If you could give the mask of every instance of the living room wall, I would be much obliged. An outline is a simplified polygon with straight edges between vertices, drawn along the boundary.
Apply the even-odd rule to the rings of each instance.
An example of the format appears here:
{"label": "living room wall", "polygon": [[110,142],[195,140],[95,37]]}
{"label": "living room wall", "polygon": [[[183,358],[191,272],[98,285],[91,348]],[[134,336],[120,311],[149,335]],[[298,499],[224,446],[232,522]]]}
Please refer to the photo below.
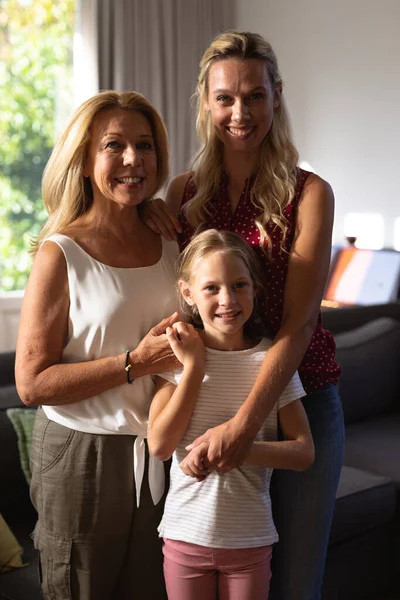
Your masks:
{"label": "living room wall", "polygon": [[[349,233],[345,228],[345,218],[350,212],[382,215],[384,247],[393,247],[397,219],[397,249],[400,249],[400,197],[398,179],[400,159],[400,71],[398,62],[400,54],[400,2],[394,0],[336,0],[332,3],[328,0],[249,0],[243,1],[237,0],[237,28],[259,32],[270,40],[277,53],[286,88],[286,95],[293,123],[295,138],[302,160],[310,164],[316,172],[329,181],[334,188],[336,199],[336,219],[333,242],[341,244]],[[375,215],[372,226],[376,230],[379,224],[379,217]]]}

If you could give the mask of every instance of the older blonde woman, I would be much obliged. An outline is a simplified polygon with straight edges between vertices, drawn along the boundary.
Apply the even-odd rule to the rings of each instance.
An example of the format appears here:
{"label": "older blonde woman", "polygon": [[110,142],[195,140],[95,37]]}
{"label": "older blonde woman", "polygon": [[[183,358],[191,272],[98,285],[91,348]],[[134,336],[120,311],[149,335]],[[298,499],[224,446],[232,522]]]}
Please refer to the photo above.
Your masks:
{"label": "older blonde woman", "polygon": [[216,38],[201,58],[197,92],[198,96],[197,130],[203,144],[192,171],[178,176],[171,182],[165,204],[149,203],[147,219],[150,226],[171,238],[181,230],[181,241],[184,246],[195,230],[211,228],[231,230],[243,237],[257,252],[264,272],[266,303],[260,307],[264,322],[273,336],[273,342],[251,393],[233,419],[204,433],[195,443],[208,442],[208,451],[203,460],[223,472],[241,464],[252,441],[297,368],[307,395],[303,400],[315,441],[315,463],[304,474],[278,470],[273,476],[272,499],[280,541],[276,549],[270,596],[275,600],[319,600],[331,520],[343,453],[343,417],[336,386],[340,370],[334,359],[335,347],[332,335],[322,328],[319,308],[329,267],[334,205],[333,193],[329,185],[319,177],[297,167],[298,155],[291,137],[288,115],[282,91],[283,85],[276,56],[270,44],[258,34],[246,32],[226,32]]}
{"label": "older blonde woman", "polygon": [[166,180],[168,172],[167,134],[161,119],[150,103],[140,94],[107,91],[90,98],[77,110],[53,151],[43,177],[43,199],[50,216],[36,244],[36,254],[23,305],[16,357],[16,377],[19,394],[26,405],[39,407],[35,424],[32,452],[32,498],[39,515],[34,542],[39,551],[44,598],[58,600],[164,599],[161,550],[156,529],[162,514],[164,495],[164,464],[149,456],[145,440],[149,407],[153,390],[152,373],[177,366],[164,330],[177,320],[173,264],[178,252],[175,242],[167,242],[145,225],[138,214],[138,206],[153,195]]}

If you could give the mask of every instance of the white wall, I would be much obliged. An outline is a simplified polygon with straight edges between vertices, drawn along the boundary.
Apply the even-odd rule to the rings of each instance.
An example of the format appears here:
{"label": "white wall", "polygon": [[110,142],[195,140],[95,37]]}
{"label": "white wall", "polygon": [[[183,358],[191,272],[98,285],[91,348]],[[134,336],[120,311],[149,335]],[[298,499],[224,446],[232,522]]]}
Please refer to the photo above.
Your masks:
{"label": "white wall", "polygon": [[342,244],[344,236],[344,217],[349,212],[370,212],[383,214],[384,220],[384,245],[393,248],[394,221],[400,214],[400,189],[399,182],[400,160],[400,0],[268,0],[237,0],[237,26],[241,29],[259,32],[271,42],[277,54],[286,87],[286,96],[292,118],[295,139],[302,160],[306,161],[333,186],[336,198],[336,216],[334,240]]}

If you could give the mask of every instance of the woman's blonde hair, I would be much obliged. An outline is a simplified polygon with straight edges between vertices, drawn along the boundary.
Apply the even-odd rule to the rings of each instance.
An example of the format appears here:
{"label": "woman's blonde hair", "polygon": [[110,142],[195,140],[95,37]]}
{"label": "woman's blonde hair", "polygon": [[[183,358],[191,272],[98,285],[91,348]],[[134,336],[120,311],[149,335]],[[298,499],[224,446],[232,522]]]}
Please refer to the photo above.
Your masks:
{"label": "woman's blonde hair", "polygon": [[[181,281],[190,286],[193,282],[195,270],[198,263],[207,256],[216,252],[232,254],[242,259],[248,269],[254,286],[255,296],[256,300],[263,294],[264,290],[263,283],[263,279],[260,262],[254,250],[238,235],[233,232],[213,229],[209,229],[195,235],[177,259],[176,268],[178,284]],[[250,337],[260,337],[263,335],[262,326],[259,322],[256,310],[253,310],[253,314],[246,324],[245,329],[246,334]],[[201,324],[201,320],[196,307],[187,307],[185,302],[182,306],[184,311],[190,310],[190,315],[195,324]],[[181,292],[179,293],[180,300],[182,298]]]}
{"label": "woman's blonde hair", "polygon": [[151,127],[154,139],[157,162],[157,169],[156,188],[154,192],[158,191],[167,180],[169,171],[169,162],[168,139],[165,126],[159,114],[149,101],[142,95],[136,92],[121,92],[110,90],[98,93],[83,103],[76,111],[55,146],[43,174],[42,183],[43,202],[49,216],[38,238],[33,244],[33,252],[37,251],[43,239],[58,231],[62,230],[87,211],[91,204],[93,196],[91,184],[88,178],[84,178],[83,172],[90,136],[90,130],[95,117],[104,110],[119,108],[125,110],[133,110],[145,115]]}
{"label": "woman's blonde hair", "polygon": [[[194,161],[194,177],[197,193],[185,206],[186,215],[189,221],[197,230],[201,230],[207,220],[209,203],[219,193],[223,171],[223,147],[212,124],[210,112],[206,108],[209,90],[209,76],[210,68],[215,62],[232,58],[241,60],[254,59],[262,60],[266,65],[273,92],[282,86],[282,79],[280,75],[276,56],[270,44],[260,35],[248,32],[228,31],[217,36],[201,58],[197,89],[197,113],[196,128],[203,145]],[[270,240],[266,230],[266,225],[270,220],[282,230],[284,239],[288,223],[281,212],[294,197],[296,181],[296,168],[298,161],[298,153],[293,143],[289,118],[284,99],[281,95],[279,104],[274,110],[272,125],[260,147],[259,162],[251,193],[251,200],[256,207],[262,210],[261,216],[255,220],[260,233],[262,245]]]}

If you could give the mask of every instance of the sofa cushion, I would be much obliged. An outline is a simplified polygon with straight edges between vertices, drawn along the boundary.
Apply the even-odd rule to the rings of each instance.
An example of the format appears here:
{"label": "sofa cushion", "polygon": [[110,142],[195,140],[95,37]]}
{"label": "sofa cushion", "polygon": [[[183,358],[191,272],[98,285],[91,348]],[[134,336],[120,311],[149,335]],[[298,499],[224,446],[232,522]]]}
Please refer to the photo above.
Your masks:
{"label": "sofa cushion", "polygon": [[13,426],[17,436],[18,442],[18,448],[21,467],[28,485],[30,485],[31,480],[30,459],[34,425],[36,414],[36,408],[10,408],[6,410],[6,414]]}
{"label": "sofa cushion", "polygon": [[330,537],[330,544],[342,541],[375,528],[392,520],[395,511],[396,495],[395,487],[392,481],[387,477],[370,473],[353,467],[343,466],[341,473],[336,499]]}
{"label": "sofa cushion", "polygon": [[344,411],[345,422],[350,423],[368,419],[372,417],[389,411],[400,397],[400,322],[389,318],[380,318],[351,331],[335,335],[337,350],[336,358],[342,369],[342,373],[339,383],[339,389]]}
{"label": "sofa cushion", "polygon": [[15,360],[15,351],[5,352],[0,353],[0,386],[10,385],[15,384],[14,366]]}
{"label": "sofa cushion", "polygon": [[[24,506],[25,507],[30,505],[29,490],[23,473],[21,468],[17,436],[13,427],[9,419],[6,414],[6,409],[16,407],[25,410],[29,410],[22,403],[18,395],[15,385],[7,385],[0,388],[0,434],[1,442],[0,463],[0,484],[1,488],[0,501],[0,512],[5,510],[14,505]],[[0,355],[0,369],[2,368],[4,353]],[[8,354],[14,357],[14,353],[6,353]]]}
{"label": "sofa cushion", "polygon": [[0,515],[0,573],[23,566],[22,557],[22,549],[14,535],[1,514]]}
{"label": "sofa cushion", "polygon": [[3,515],[6,521],[19,543],[23,549],[23,561],[29,565],[21,569],[17,569],[1,575],[0,588],[0,598],[2,593],[4,594],[4,599],[9,598],[15,600],[44,600],[40,591],[38,557],[38,552],[35,550],[31,536],[37,520],[37,515],[32,506],[21,511],[20,509],[8,511]]}
{"label": "sofa cushion", "polygon": [[0,435],[1,441],[0,464],[0,484],[1,488],[0,499],[0,512],[5,516],[5,511],[11,507],[16,506],[28,506],[30,503],[28,486],[21,468],[19,453],[18,448],[17,436],[11,423],[6,415],[6,411],[0,409]]}
{"label": "sofa cushion", "polygon": [[[389,477],[393,481],[400,492],[400,411],[396,414],[384,415],[370,420],[346,426],[345,464],[356,468],[363,469]],[[400,409],[400,395],[398,401]]]}
{"label": "sofa cushion", "polygon": [[24,406],[18,395],[15,385],[8,385],[6,386],[0,386],[0,410],[3,409],[18,407],[22,407]]}

